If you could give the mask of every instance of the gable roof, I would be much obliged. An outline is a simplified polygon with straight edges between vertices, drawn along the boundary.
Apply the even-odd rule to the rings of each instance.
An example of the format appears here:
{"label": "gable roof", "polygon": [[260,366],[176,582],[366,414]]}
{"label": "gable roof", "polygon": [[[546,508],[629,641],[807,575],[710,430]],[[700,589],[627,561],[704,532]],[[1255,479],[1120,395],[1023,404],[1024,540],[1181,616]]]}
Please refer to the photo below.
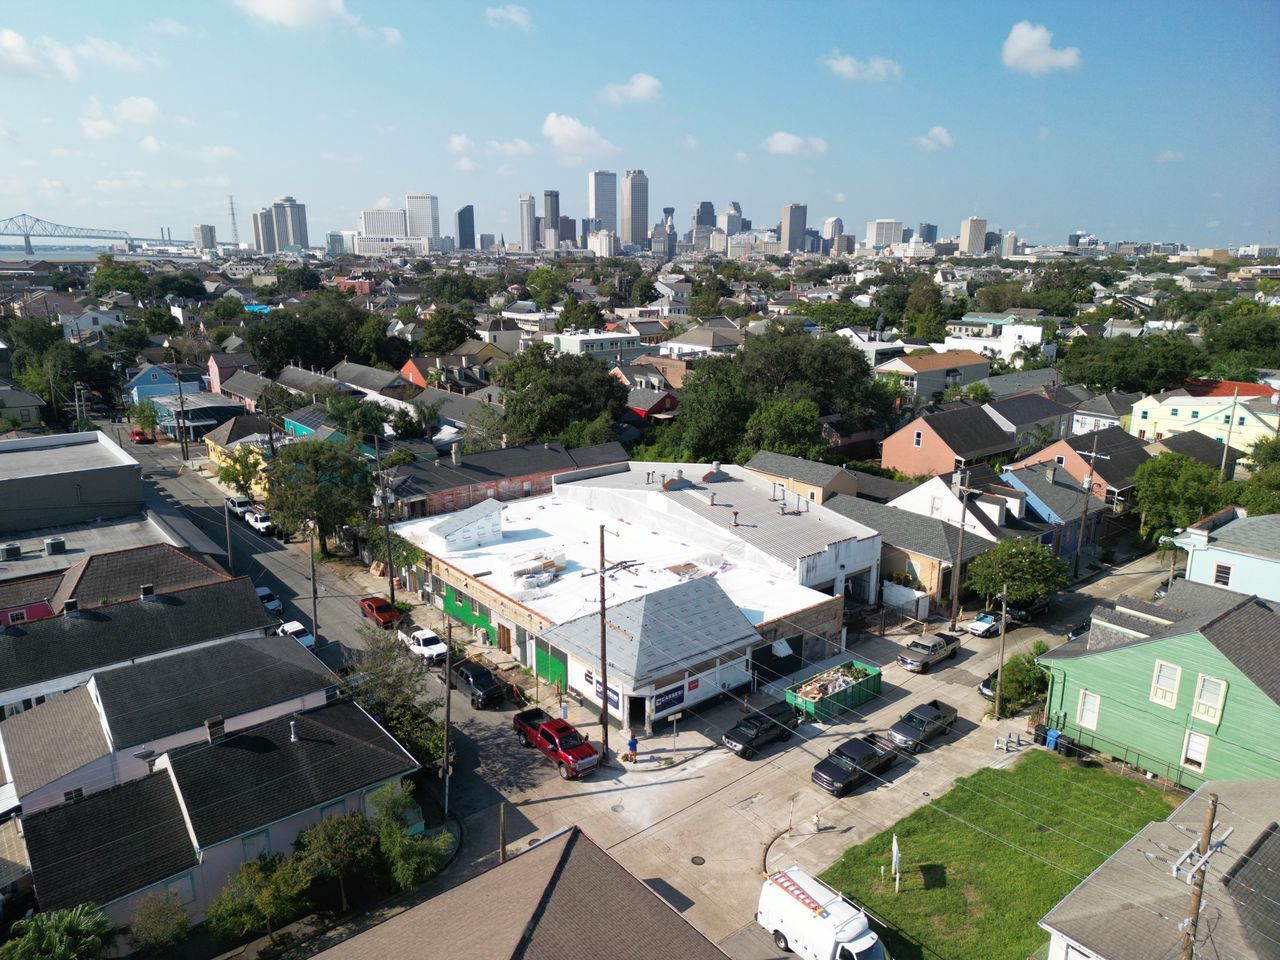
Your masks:
{"label": "gable roof", "polygon": [[902,364],[918,373],[979,364],[989,365],[988,359],[972,350],[962,349],[945,351],[928,355],[905,355],[894,358],[881,365]]}
{"label": "gable roof", "polygon": [[[213,743],[204,742],[169,752],[169,763],[197,843],[203,848],[413,771],[419,765],[388,733],[351,700],[338,700],[315,709],[278,718],[241,730]],[[297,741],[291,741],[291,729],[296,730]]]}
{"label": "gable roof", "polygon": [[345,383],[376,392],[380,392],[392,387],[402,386],[407,382],[397,373],[345,360],[340,362],[328,371],[328,376]]}
{"label": "gable roof", "polygon": [[1016,427],[1029,425],[1055,417],[1065,417],[1071,413],[1070,407],[1056,402],[1038,393],[1027,393],[992,401],[988,406]]}
{"label": "gable roof", "polygon": [[898,497],[911,490],[914,485],[908,482],[891,479],[874,474],[855,470],[849,470],[855,479],[857,495],[860,498],[885,503]]}
{"label": "gable roof", "polygon": [[19,798],[111,752],[95,703],[87,688],[82,686],[9,718],[0,729],[5,754]]}
{"label": "gable roof", "polygon": [[77,598],[79,609],[84,610],[137,599],[143,584],[151,584],[157,594],[166,594],[207,584],[229,581],[229,576],[189,556],[170,544],[163,543],[88,555],[64,572],[59,588],[50,599],[53,612],[61,613],[68,599]]}
{"label": "gable roof", "polygon": [[[936,517],[927,516],[858,497],[840,494],[829,499],[824,505],[837,513],[879,531],[885,543],[895,547],[940,560],[952,565],[956,563],[960,537],[960,527]],[[964,539],[962,561],[967,561],[991,548],[994,544],[985,538],[971,535]]]}
{"label": "gable roof", "polygon": [[446,458],[431,462],[400,465],[385,472],[392,489],[400,499],[419,499],[447,490],[479,483],[490,483],[513,477],[565,472],[592,466],[626,462],[629,458],[624,448],[616,442],[571,450],[567,450],[556,441],[545,444],[518,445],[479,453],[464,453],[461,464],[455,465]]}
{"label": "gable roof", "polygon": [[231,376],[221,382],[221,387],[224,392],[238,398],[250,399],[256,402],[260,400],[263,394],[273,385],[271,380],[244,369],[237,369]]}
{"label": "gable roof", "polygon": [[791,456],[760,450],[745,465],[747,469],[774,476],[779,476],[805,483],[824,487],[835,479],[842,471],[841,467]]}
{"label": "gable roof", "polygon": [[1144,441],[1129,434],[1119,426],[1112,426],[1099,431],[1065,438],[1064,442],[1087,460],[1096,438],[1098,458],[1092,462],[1094,473],[1105,479],[1109,486],[1121,490],[1133,485],[1136,469],[1151,458]]}
{"label": "gable roof", "polygon": [[239,369],[257,365],[256,361],[252,355],[243,353],[216,352],[210,354],[209,361],[216,367],[220,369]]}
{"label": "gable roof", "polygon": [[[1081,485],[1064,470],[1051,463],[1042,463],[1006,470],[1004,476],[1019,484],[1048,509],[1060,523],[1070,523],[1078,520],[1085,511],[1091,514],[1103,513],[1108,509],[1104,502],[1095,496],[1084,495]],[[1034,510],[1035,506],[1029,502],[1028,507]],[[1043,520],[1053,522],[1047,515]]]}
{"label": "gable roof", "polygon": [[51,808],[23,817],[22,823],[36,890],[42,910],[70,907],[83,902],[105,904],[194,866],[197,860],[169,774],[161,772],[86,796],[81,801]]}
{"label": "gable roof", "polygon": [[1016,438],[997,424],[982,406],[971,406],[942,411],[919,418],[902,429],[910,431],[914,429],[917,422],[922,419],[956,455],[964,459],[971,459],[1016,448]]}
{"label": "gable roof", "polygon": [[989,389],[993,397],[998,398],[1015,395],[1030,390],[1058,383],[1058,372],[1053,366],[1031,370],[1020,370],[1005,374],[989,376],[979,381]]}
{"label": "gable roof", "polygon": [[325,402],[318,402],[290,412],[283,415],[283,419],[303,427],[315,430],[323,426],[337,426]]}
{"label": "gable roof", "polygon": [[1244,457],[1244,453],[1196,430],[1190,430],[1148,443],[1148,452],[1156,456],[1160,452],[1170,452],[1177,453],[1190,457],[1216,469],[1221,468],[1224,451],[1227,464],[1231,465]]}
{"label": "gable roof", "polygon": [[243,438],[268,434],[271,425],[266,416],[255,414],[246,414],[233,417],[207,433],[203,439],[224,448]]}
{"label": "gable roof", "polygon": [[1080,413],[1120,418],[1130,413],[1134,404],[1144,396],[1140,393],[1109,392],[1081,402],[1076,409]]}
{"label": "gable roof", "polygon": [[[660,957],[678,957],[682,960],[725,960],[725,955],[641,880],[627,870],[576,826],[545,839],[532,848],[485,872],[316,955],[318,960],[420,960],[425,944],[430,942],[432,954],[463,960],[591,960],[602,955],[598,918],[626,918],[627,936],[611,938],[606,953],[613,960],[653,960]],[[477,936],[474,904],[500,902],[503,908],[486,914],[483,936]]]}

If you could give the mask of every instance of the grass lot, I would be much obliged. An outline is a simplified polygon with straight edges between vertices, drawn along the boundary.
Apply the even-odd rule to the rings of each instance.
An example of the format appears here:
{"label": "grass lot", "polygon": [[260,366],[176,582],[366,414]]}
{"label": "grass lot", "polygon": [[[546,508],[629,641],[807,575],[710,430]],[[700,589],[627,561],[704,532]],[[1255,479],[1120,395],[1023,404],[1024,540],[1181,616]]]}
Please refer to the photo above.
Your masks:
{"label": "grass lot", "polygon": [[[850,849],[822,878],[899,929],[887,932],[886,943],[895,960],[1023,960],[1048,938],[1036,923],[1051,907],[1148,822],[1165,818],[1179,799],[1147,785],[1037,749],[1008,769],[986,769],[958,781],[952,790],[865,843]],[[891,837],[896,832],[901,850],[901,892],[895,896],[891,874]]]}

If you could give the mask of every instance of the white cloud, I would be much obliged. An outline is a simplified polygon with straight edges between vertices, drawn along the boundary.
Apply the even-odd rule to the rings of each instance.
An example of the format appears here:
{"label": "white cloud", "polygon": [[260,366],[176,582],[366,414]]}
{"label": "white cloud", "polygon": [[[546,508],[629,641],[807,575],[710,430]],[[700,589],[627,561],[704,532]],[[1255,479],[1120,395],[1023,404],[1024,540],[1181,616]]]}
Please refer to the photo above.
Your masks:
{"label": "white cloud", "polygon": [[1051,132],[1049,128],[1041,125],[1038,130],[1038,137],[1041,142],[1048,141],[1050,138]]}
{"label": "white cloud", "polygon": [[735,154],[735,159],[739,162],[746,162],[748,158],[748,154],[744,151],[739,150]]}
{"label": "white cloud", "polygon": [[149,24],[149,29],[154,32],[173,37],[183,37],[192,36],[195,32],[191,27],[173,19],[162,19]]}
{"label": "white cloud", "polygon": [[1163,164],[1177,162],[1183,160],[1183,154],[1177,150],[1167,149],[1156,154],[1154,158],[1155,162]]}
{"label": "white cloud", "polygon": [[471,152],[475,149],[475,145],[467,135],[463,134],[452,134],[448,141],[448,149],[451,153],[458,154],[465,154]]}
{"label": "white cloud", "polygon": [[1221,199],[1224,197],[1224,193],[1219,191],[1214,191],[1209,194],[1209,197],[1213,199]]}
{"label": "white cloud", "polygon": [[375,209],[383,210],[391,208],[393,202],[389,196],[381,196],[375,205]]}
{"label": "white cloud", "polygon": [[201,159],[210,162],[218,162],[239,158],[239,150],[233,147],[220,145],[214,145],[202,148],[199,153]]}
{"label": "white cloud", "polygon": [[166,149],[166,145],[154,136],[148,135],[140,140],[137,147],[144,152],[151,153],[156,153],[161,152]]}
{"label": "white cloud", "polygon": [[159,115],[158,105],[148,97],[129,97],[122,100],[112,108],[113,115],[117,121],[136,124],[147,124],[155,121]]}
{"label": "white cloud", "polygon": [[51,195],[57,192],[62,187],[62,182],[58,180],[44,177],[37,183],[37,188],[42,194]]}
{"label": "white cloud", "polygon": [[837,203],[842,203],[846,202],[846,196],[844,192],[837,192],[835,195],[835,199]]}
{"label": "white cloud", "polygon": [[473,172],[478,169],[478,164],[469,157],[464,155],[459,157],[454,165],[457,170],[464,172]]}
{"label": "white cloud", "polygon": [[659,79],[648,73],[634,73],[626,83],[609,83],[599,91],[599,98],[615,106],[633,102],[647,102],[656,99],[659,95],[662,85]]}
{"label": "white cloud", "polygon": [[143,178],[140,171],[130,170],[118,173],[108,178],[99,179],[94,183],[98,191],[105,192],[118,192],[141,189],[143,185]]}
{"label": "white cloud", "polygon": [[699,143],[696,137],[692,134],[686,134],[683,142],[686,149],[693,151],[698,149]]}
{"label": "white cloud", "polygon": [[387,46],[400,46],[403,42],[403,34],[397,27],[381,27],[379,29],[382,35],[384,41]]}
{"label": "white cloud", "polygon": [[8,28],[2,28],[0,32],[0,70],[12,75],[38,77],[45,73],[46,65],[33,51],[23,36]]}
{"label": "white cloud", "polygon": [[901,66],[894,60],[879,56],[872,56],[865,62],[848,55],[842,55],[838,49],[820,60],[834,75],[850,80],[876,82],[900,78],[903,72]]}
{"label": "white cloud", "polygon": [[1206,225],[1207,228],[1212,229],[1218,228],[1221,224],[1221,221],[1217,219],[1214,219],[1207,222]]}
{"label": "white cloud", "polygon": [[511,156],[526,155],[532,152],[532,147],[527,141],[521,138],[517,138],[507,141],[488,140],[485,147],[486,152],[492,155]]}
{"label": "white cloud", "polygon": [[50,149],[49,156],[53,159],[89,159],[94,155],[90,152],[72,148],[58,146]]}
{"label": "white cloud", "polygon": [[498,27],[513,26],[526,32],[532,29],[532,20],[530,12],[524,7],[517,4],[508,4],[503,6],[486,8],[484,14],[487,23],[492,27]]}
{"label": "white cloud", "polygon": [[77,63],[71,50],[61,44],[43,37],[42,42],[51,67],[55,73],[68,80],[75,80],[79,74]]}
{"label": "white cloud", "polygon": [[116,134],[119,130],[114,123],[104,118],[91,116],[82,118],[80,122],[83,135],[88,139],[94,140],[105,139]]}
{"label": "white cloud", "polygon": [[912,143],[922,150],[929,152],[952,149],[954,141],[947,128],[940,126],[933,126],[925,135],[912,138]]}
{"label": "white cloud", "polygon": [[294,28],[311,26],[329,23],[351,26],[357,24],[358,18],[345,9],[344,0],[231,0],[234,4],[246,14],[264,24]]}
{"label": "white cloud", "polygon": [[828,145],[824,139],[817,137],[806,138],[784,131],[776,131],[766,138],[762,145],[765,151],[773,154],[795,156],[807,156],[825,153]]}
{"label": "white cloud", "polygon": [[94,62],[118,69],[133,72],[141,70],[148,63],[159,66],[164,65],[164,61],[154,54],[144,56],[126,49],[117,42],[95,37],[91,37],[74,46],[73,51],[80,60]]}
{"label": "white cloud", "polygon": [[596,156],[612,154],[618,152],[618,148],[598,133],[594,128],[584,124],[576,118],[551,112],[546,116],[541,128],[542,135],[549,140],[564,162],[575,163],[588,156]]}
{"label": "white cloud", "polygon": [[496,171],[497,175],[501,177],[510,177],[515,173],[514,168],[509,164],[501,164]]}
{"label": "white cloud", "polygon": [[1054,70],[1077,68],[1082,61],[1079,49],[1074,47],[1056,49],[1052,47],[1053,34],[1044,25],[1035,25],[1024,19],[1013,26],[1002,47],[1002,62],[1008,69],[1034,76],[1042,76]]}

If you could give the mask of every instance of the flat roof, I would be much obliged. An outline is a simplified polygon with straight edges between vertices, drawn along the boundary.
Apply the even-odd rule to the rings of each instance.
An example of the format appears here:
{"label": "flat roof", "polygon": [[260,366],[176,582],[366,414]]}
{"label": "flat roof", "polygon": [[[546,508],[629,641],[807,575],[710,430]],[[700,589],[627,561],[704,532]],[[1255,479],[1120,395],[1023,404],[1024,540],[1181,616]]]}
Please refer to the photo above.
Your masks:
{"label": "flat roof", "polygon": [[[180,548],[188,546],[149,517],[134,517],[22,531],[18,536],[0,535],[0,540],[19,543],[22,548],[21,560],[0,562],[0,580],[23,578],[65,570],[90,555],[155,544],[169,544]],[[65,542],[65,552],[46,556],[44,549],[45,537],[61,536]]]}
{"label": "flat roof", "polygon": [[0,441],[0,477],[7,479],[28,478],[110,467],[129,466],[141,467],[138,462],[100,431],[87,431],[79,433],[31,437]]}
{"label": "flat roof", "polygon": [[[700,576],[712,576],[753,626],[794,614],[830,599],[828,595],[796,583],[792,570],[751,550],[740,539],[690,525],[684,536],[675,536],[646,521],[644,511],[632,509],[625,516],[605,506],[597,507],[557,494],[503,503],[501,541],[439,556],[440,560],[506,596],[555,625],[567,622],[598,608],[599,526],[606,525],[606,564],[626,562],[626,567],[609,572],[606,587],[607,605],[613,606]],[[524,588],[511,574],[542,556],[555,558],[565,568],[546,586]],[[393,530],[417,546],[430,550],[428,537],[432,527],[449,519],[447,515],[394,523]]]}
{"label": "flat roof", "polygon": [[171,394],[150,397],[151,403],[175,410],[185,407],[188,412],[196,409],[207,408],[243,408],[243,403],[238,399],[227,397],[221,394],[203,391],[184,391],[181,397],[175,392]]}

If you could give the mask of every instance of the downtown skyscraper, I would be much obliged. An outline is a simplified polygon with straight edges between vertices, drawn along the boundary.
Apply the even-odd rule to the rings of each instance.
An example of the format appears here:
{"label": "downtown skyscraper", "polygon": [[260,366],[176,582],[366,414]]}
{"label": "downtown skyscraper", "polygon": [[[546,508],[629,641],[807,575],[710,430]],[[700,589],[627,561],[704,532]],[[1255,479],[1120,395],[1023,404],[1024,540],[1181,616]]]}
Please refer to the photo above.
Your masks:
{"label": "downtown skyscraper", "polygon": [[623,245],[633,245],[644,246],[649,236],[648,222],[649,212],[649,181],[643,170],[628,170],[624,175],[621,194],[621,219],[620,240]]}
{"label": "downtown skyscraper", "polygon": [[803,251],[805,247],[805,235],[807,227],[807,205],[792,203],[785,206],[782,211],[781,228],[781,239],[784,244],[784,249],[788,251]]}
{"label": "downtown skyscraper", "polygon": [[615,172],[597,170],[588,173],[588,209],[587,218],[597,221],[596,229],[618,233],[617,177]]}
{"label": "downtown skyscraper", "polygon": [[439,217],[439,202],[436,196],[428,194],[408,194],[406,198],[405,213],[406,211],[408,236],[439,240],[441,236]]}
{"label": "downtown skyscraper", "polygon": [[284,196],[275,201],[271,208],[275,247],[273,252],[281,252],[291,249],[306,249],[309,245],[305,205],[298,203],[293,196]]}
{"label": "downtown skyscraper", "polygon": [[559,190],[545,190],[544,195],[544,205],[542,233],[541,240],[544,248],[550,250],[557,250],[559,243],[560,235]]}
{"label": "downtown skyscraper", "polygon": [[520,194],[519,205],[520,249],[525,252],[535,252],[537,243],[537,222],[535,206],[535,196],[531,193]]}
{"label": "downtown skyscraper", "polygon": [[474,221],[474,206],[469,204],[458,209],[455,214],[455,226],[456,248],[460,250],[476,250],[476,243]]}

